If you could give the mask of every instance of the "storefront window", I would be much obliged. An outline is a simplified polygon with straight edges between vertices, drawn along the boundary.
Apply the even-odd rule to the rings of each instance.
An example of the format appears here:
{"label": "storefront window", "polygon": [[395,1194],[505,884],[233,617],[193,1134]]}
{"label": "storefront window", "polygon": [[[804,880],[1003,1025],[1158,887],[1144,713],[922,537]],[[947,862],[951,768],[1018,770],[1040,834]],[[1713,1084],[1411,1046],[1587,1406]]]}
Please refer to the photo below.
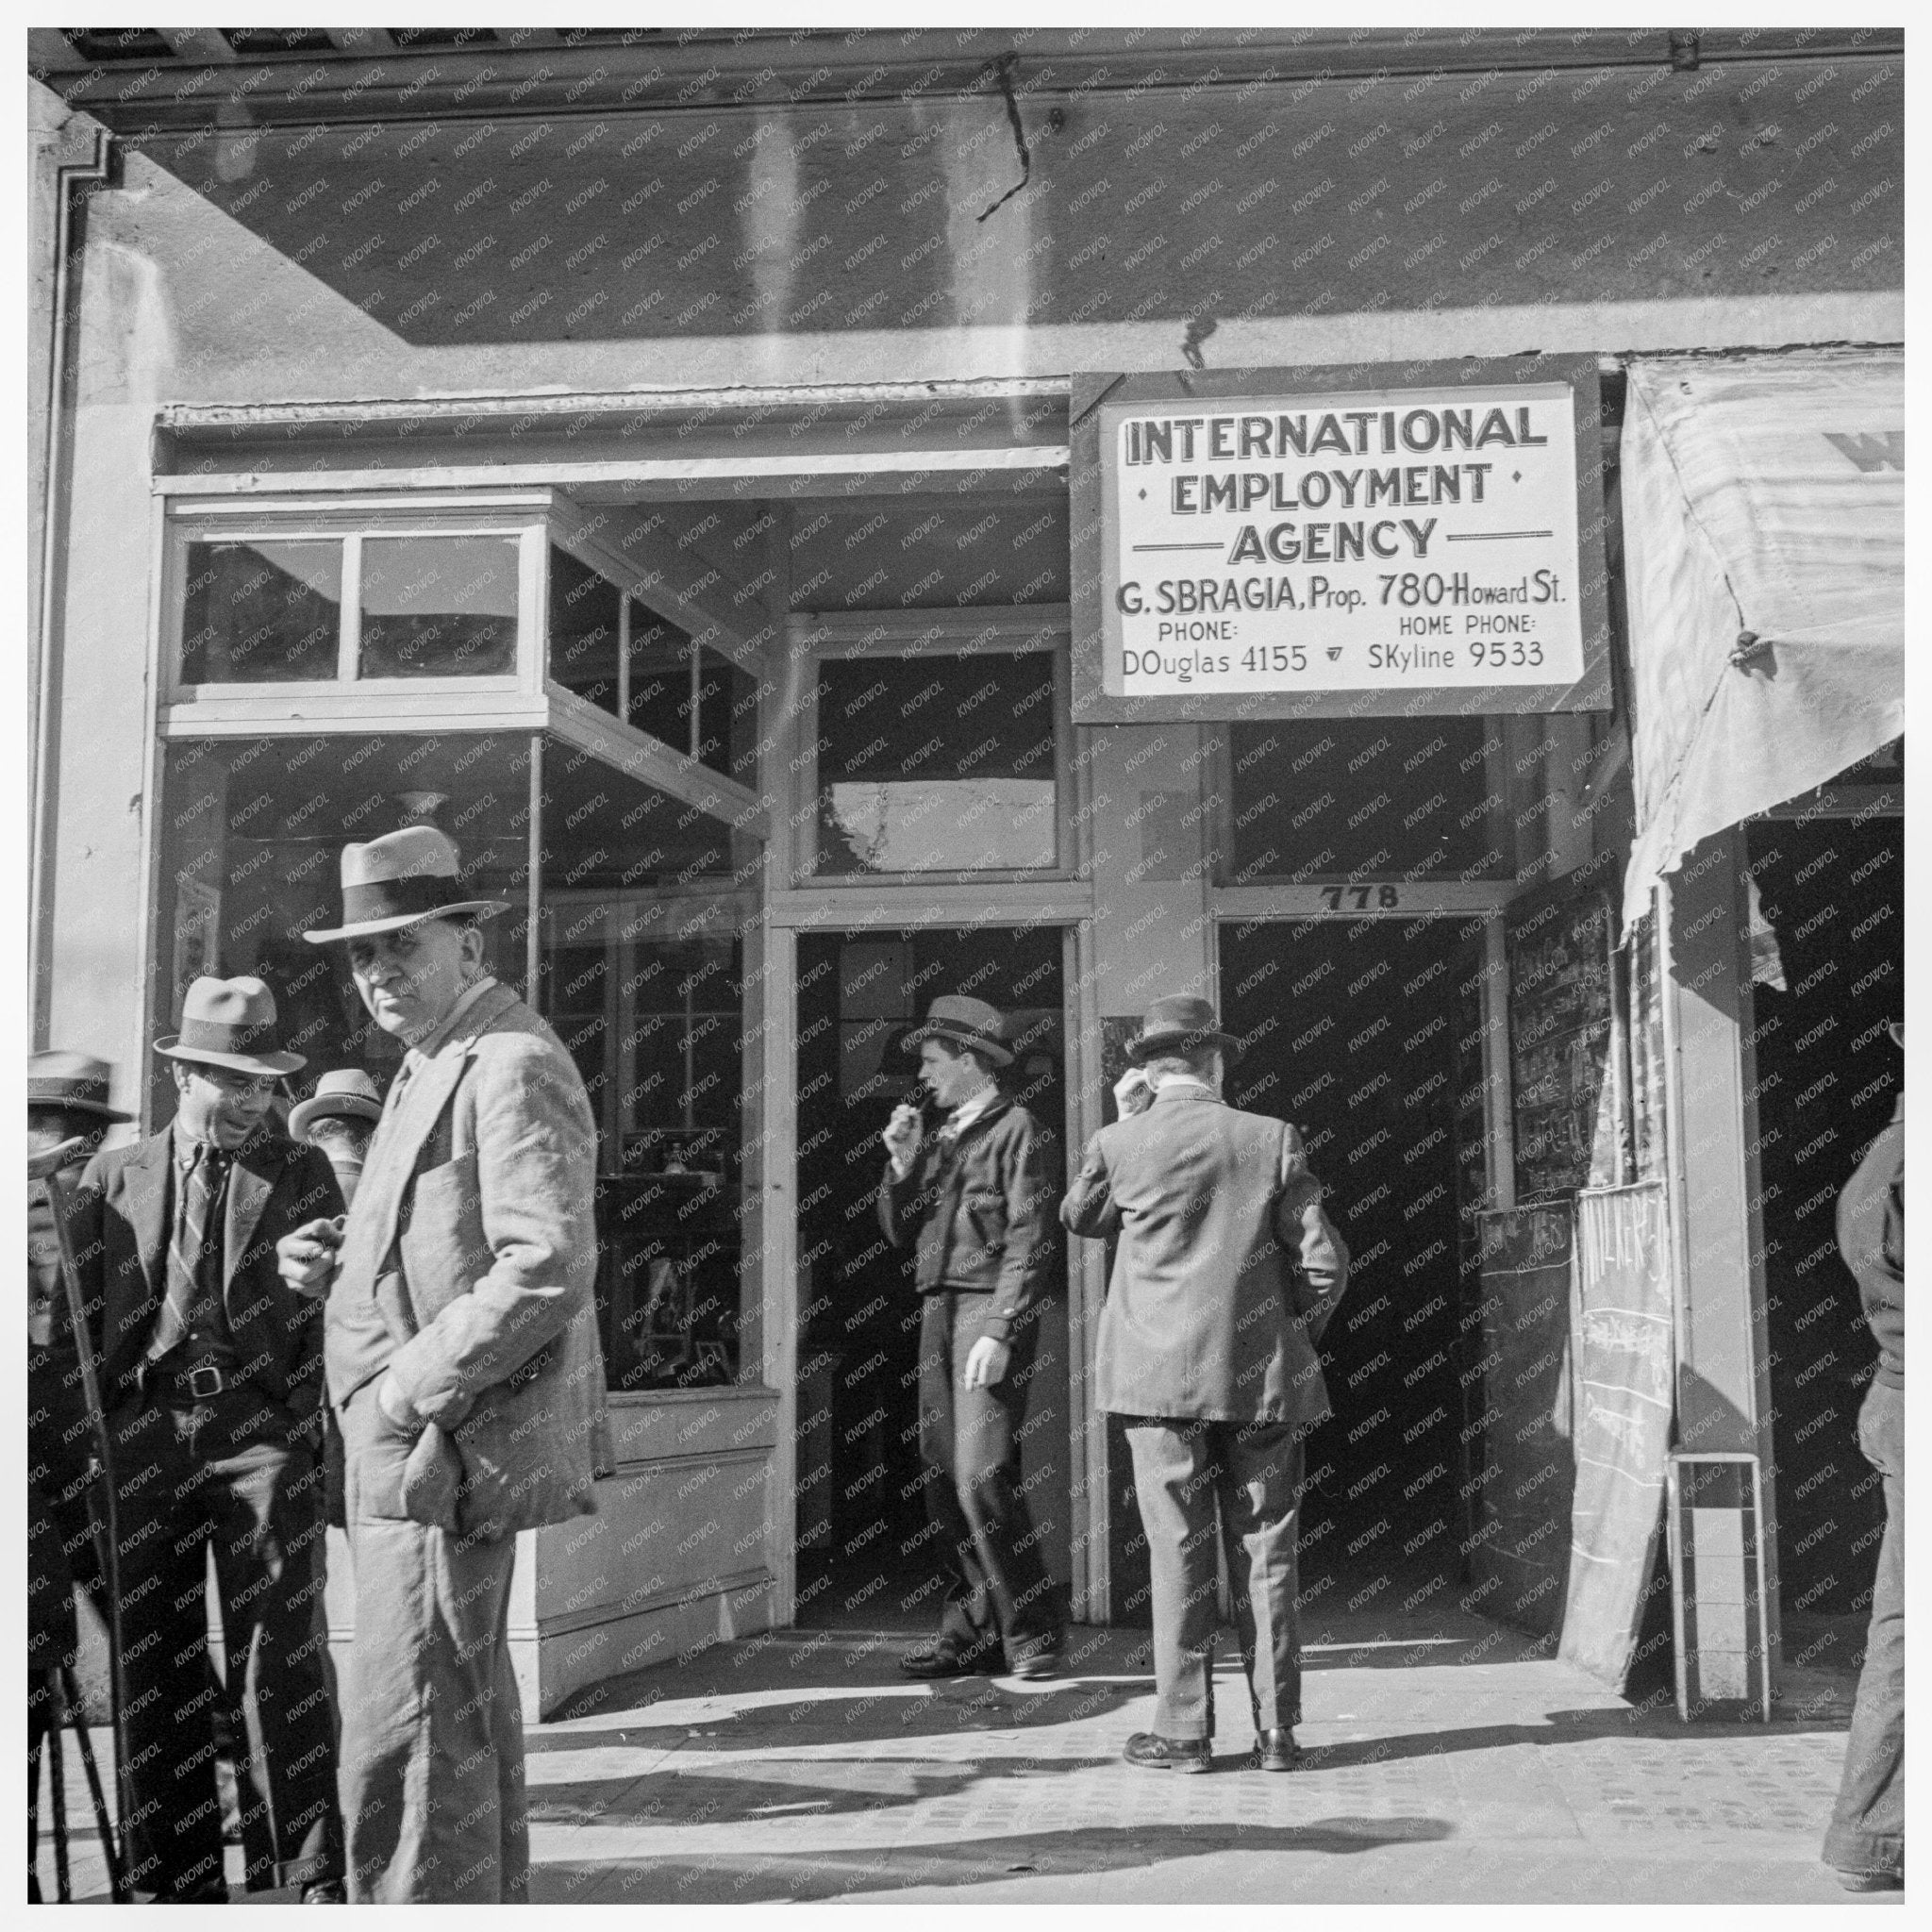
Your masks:
{"label": "storefront window", "polygon": [[608,1372],[616,1390],[690,1387],[733,1382],[740,1374],[745,1008],[742,932],[756,918],[756,845],[666,795],[575,753],[546,765],[541,1006],[583,1071],[601,1126],[599,1296]]}
{"label": "storefront window", "polygon": [[192,683],[256,683],[334,679],[338,672],[341,590],[341,545],[338,542],[258,541],[192,542],[188,546],[182,651],[182,677]]}
{"label": "storefront window", "polygon": [[614,716],[622,716],[623,594],[615,585],[553,543],[550,549],[548,675],[577,696]]}
{"label": "storefront window", "polygon": [[519,547],[514,539],[473,536],[428,536],[394,539],[371,538],[362,544],[360,676],[413,678],[507,675],[515,671],[519,590]]}
{"label": "storefront window", "polygon": [[967,656],[852,657],[823,662],[818,686],[819,874],[895,874],[1051,868],[1057,858],[1055,659],[1048,653],[989,653]]}
{"label": "storefront window", "polygon": [[1228,792],[1223,882],[1241,885],[1283,875],[1430,880],[1495,878],[1508,873],[1504,814],[1493,770],[1501,756],[1501,728],[1479,717],[1332,719],[1310,724],[1235,722],[1229,728]]}
{"label": "storefront window", "polygon": [[[599,1306],[611,1386],[632,1390],[730,1382],[740,1372],[745,929],[755,921],[758,842],[554,737],[543,740],[538,814],[538,1005],[582,1072],[599,1124]],[[470,892],[508,906],[482,925],[488,969],[527,997],[531,926],[531,736],[448,732],[195,741],[167,747],[152,1009],[154,1032],[173,1030],[186,987],[200,974],[259,974],[276,994],[283,1042],[308,1058],[282,1098],[291,1105],[330,1069],[363,1068],[385,1091],[402,1060],[402,1045],[368,1020],[341,945],[310,946],[302,935],[338,924],[341,847],[412,824],[434,824],[457,841]],[[157,1122],[174,1108],[164,1063],[157,1061],[151,1097]]]}

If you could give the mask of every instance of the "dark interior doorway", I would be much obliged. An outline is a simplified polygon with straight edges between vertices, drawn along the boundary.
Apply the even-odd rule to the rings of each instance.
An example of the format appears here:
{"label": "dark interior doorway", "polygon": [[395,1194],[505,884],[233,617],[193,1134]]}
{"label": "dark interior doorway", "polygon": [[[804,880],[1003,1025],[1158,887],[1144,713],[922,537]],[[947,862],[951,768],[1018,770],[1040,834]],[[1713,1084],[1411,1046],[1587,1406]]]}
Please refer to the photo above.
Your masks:
{"label": "dark interior doorway", "polygon": [[[823,931],[801,935],[798,947],[798,1157],[800,1289],[797,1622],[809,1626],[924,1629],[936,1624],[942,1580],[923,1503],[917,1434],[917,1363],[921,1305],[912,1284],[911,1257],[885,1244],[874,1206],[886,1158],[878,1138],[893,1108],[917,1079],[917,1056],[903,1049],[904,1037],[940,993],[961,992],[990,1001],[1015,1020],[1021,1047],[1003,1083],[1041,1125],[1056,1201],[1063,1182],[1065,1123],[1062,935],[1058,927]],[[1050,1571],[1065,1591],[1071,1571],[1065,1293],[1042,1319],[1028,1390],[1022,1476]],[[1065,1243],[1055,1261],[1064,1285]]]}
{"label": "dark interior doorway", "polygon": [[1780,1596],[1790,1651],[1792,1617],[1864,1617],[1884,1513],[1880,1484],[1857,1448],[1857,1418],[1876,1356],[1855,1280],[1840,1259],[1836,1239],[1837,1199],[1870,1141],[1890,1121],[1905,1064],[1886,1027],[1904,1014],[1904,824],[1895,817],[1865,821],[1767,822],[1748,828],[1748,864],[1775,942],[1783,989],[1761,980],[1751,989],[1758,1112],[1758,1159],[1776,1473]]}
{"label": "dark interior doorway", "polygon": [[1481,1146],[1462,1148],[1470,1119],[1457,1102],[1480,1071],[1482,924],[1478,921],[1368,919],[1224,923],[1219,939],[1223,1023],[1247,1043],[1227,1088],[1234,1104],[1296,1124],[1352,1255],[1351,1286],[1324,1336],[1321,1354],[1334,1416],[1309,1439],[1302,1550],[1302,1597],[1316,1626],[1325,1611],[1412,1608],[1448,1595],[1464,1572],[1459,1543],[1471,1517],[1463,1375],[1475,1298],[1461,1236],[1469,1173],[1482,1174]]}

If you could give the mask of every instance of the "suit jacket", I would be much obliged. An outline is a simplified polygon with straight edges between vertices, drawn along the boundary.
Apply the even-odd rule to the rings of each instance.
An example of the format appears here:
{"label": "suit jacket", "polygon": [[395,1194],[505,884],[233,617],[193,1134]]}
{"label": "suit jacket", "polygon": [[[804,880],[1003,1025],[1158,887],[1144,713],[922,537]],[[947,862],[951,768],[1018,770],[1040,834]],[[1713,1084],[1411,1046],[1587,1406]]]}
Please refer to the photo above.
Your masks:
{"label": "suit jacket", "polygon": [[486,990],[431,1058],[392,1091],[366,1158],[329,1299],[373,1297],[397,1346],[387,1368],[420,1413],[453,1436],[463,1465],[458,1526],[500,1535],[594,1509],[591,1485],[614,1467],[594,1298],[596,1127],[581,1075],[548,1024],[505,987]]}
{"label": "suit jacket", "polygon": [[1104,1128],[1094,1137],[1061,1208],[1062,1222],[1078,1236],[1117,1238],[1118,1245],[1097,1341],[1096,1400],[1101,1409],[1131,1415],[1313,1424],[1331,1412],[1315,1346],[1346,1284],[1346,1248],[1321,1208],[1321,1186],[1307,1167],[1298,1131],[1283,1122],[1232,1108],[1204,1087],[1165,1085],[1146,1110]]}
{"label": "suit jacket", "polygon": [[[317,1304],[283,1284],[278,1272],[275,1243],[306,1222],[341,1213],[342,1201],[331,1166],[322,1151],[264,1131],[238,1150],[228,1177],[224,1214],[224,1306],[242,1365],[240,1376],[309,1424],[316,1416],[322,1397],[322,1324]],[[175,1208],[173,1124],[131,1146],[97,1154],[90,1160],[73,1198],[71,1228],[103,1402],[109,1406],[132,1393],[167,1291],[167,1255]],[[56,1335],[63,1378],[78,1374],[63,1300],[56,1299]]]}
{"label": "suit jacket", "polygon": [[1028,1110],[1002,1095],[964,1126],[948,1153],[936,1133],[924,1137],[905,1177],[895,1177],[889,1161],[876,1201],[880,1224],[892,1246],[916,1245],[915,1285],[922,1295],[948,1290],[989,1293],[995,1297],[981,1322],[982,1336],[1010,1341],[1015,1325],[1043,1300],[1053,1288],[1054,1232],[1040,1126]]}

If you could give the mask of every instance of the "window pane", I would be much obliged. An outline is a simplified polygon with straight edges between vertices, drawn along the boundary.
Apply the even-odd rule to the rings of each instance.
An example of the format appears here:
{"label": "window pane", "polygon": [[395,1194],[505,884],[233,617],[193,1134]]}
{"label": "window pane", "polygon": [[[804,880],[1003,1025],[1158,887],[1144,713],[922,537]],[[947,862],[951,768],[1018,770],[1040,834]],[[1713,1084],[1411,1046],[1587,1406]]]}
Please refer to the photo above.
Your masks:
{"label": "window pane", "polygon": [[1047,653],[989,654],[967,657],[859,658],[824,662],[819,677],[819,873],[824,874],[944,872],[1052,867],[1057,859],[1054,658]]}
{"label": "window pane", "polygon": [[1491,739],[1500,732],[1482,718],[1354,719],[1305,724],[1236,722],[1230,726],[1231,848],[1223,875],[1236,883],[1291,874],[1311,876],[1364,875],[1406,879],[1497,877],[1507,871],[1490,784]]}
{"label": "window pane", "polygon": [[696,757],[701,763],[749,787],[756,787],[758,697],[756,681],[733,660],[710,648],[699,648],[698,725]]}
{"label": "window pane", "polygon": [[600,1125],[598,1296],[608,1370],[613,1388],[641,1389],[726,1383],[740,1374],[744,1039],[748,1031],[741,928],[756,917],[756,845],[659,791],[554,742],[546,758],[541,1007],[584,1072]]}
{"label": "window pane", "polygon": [[620,709],[619,660],[621,591],[612,583],[555,544],[550,549],[549,617],[547,649],[548,677],[615,717]]}
{"label": "window pane", "polygon": [[341,545],[327,541],[277,542],[252,541],[189,543],[183,621],[182,678],[185,683],[267,682],[333,680],[337,675],[341,615]]}
{"label": "window pane", "polygon": [[500,675],[515,672],[520,547],[514,538],[437,537],[364,540],[362,557],[360,678]]}
{"label": "window pane", "polygon": [[[507,901],[509,909],[482,923],[488,968],[520,989],[525,982],[527,942],[528,735],[518,733],[272,738],[171,744],[166,753],[160,888],[157,903],[155,1030],[173,1031],[186,987],[199,974],[258,974],[275,993],[283,1044],[308,1058],[291,1085],[305,1094],[324,1071],[359,1066],[384,1089],[402,1060],[403,1044],[373,1024],[355,988],[342,945],[309,945],[302,934],[340,923],[340,850],[413,823],[433,823],[454,837],[475,897]],[[155,1088],[158,1120],[173,1113],[172,1088],[163,1080]]]}
{"label": "window pane", "polygon": [[693,647],[689,633],[633,599],[630,636],[631,658],[628,723],[685,755],[691,754],[691,655]]}

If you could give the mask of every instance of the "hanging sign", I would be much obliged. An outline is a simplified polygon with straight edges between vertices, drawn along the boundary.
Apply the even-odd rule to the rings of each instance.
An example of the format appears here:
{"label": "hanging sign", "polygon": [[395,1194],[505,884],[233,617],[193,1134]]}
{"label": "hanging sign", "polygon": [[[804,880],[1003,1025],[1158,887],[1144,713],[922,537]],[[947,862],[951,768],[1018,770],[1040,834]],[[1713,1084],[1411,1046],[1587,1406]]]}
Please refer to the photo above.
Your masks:
{"label": "hanging sign", "polygon": [[1464,364],[1357,371],[1282,370],[1125,377],[1095,390],[1090,377],[1075,385],[1074,505],[1077,638],[1074,717],[1086,723],[1199,718],[1491,712],[1609,708],[1596,366],[1591,358],[1543,358],[1529,365]]}

